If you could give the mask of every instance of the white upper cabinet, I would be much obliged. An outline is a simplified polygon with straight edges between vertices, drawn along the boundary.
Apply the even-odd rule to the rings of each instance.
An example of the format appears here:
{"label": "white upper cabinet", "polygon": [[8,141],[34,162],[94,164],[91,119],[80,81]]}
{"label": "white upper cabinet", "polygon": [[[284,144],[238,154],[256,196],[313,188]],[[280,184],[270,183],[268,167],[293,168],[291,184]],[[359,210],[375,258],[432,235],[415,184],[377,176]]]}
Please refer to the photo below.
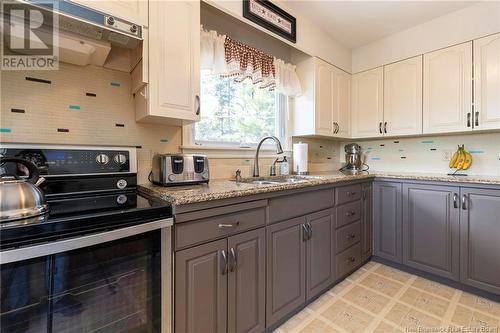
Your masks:
{"label": "white upper cabinet", "polygon": [[385,135],[411,135],[422,134],[422,56],[412,58],[388,65],[384,67],[384,130]]}
{"label": "white upper cabinet", "polygon": [[100,1],[92,0],[71,0],[71,1],[102,12],[108,14],[116,16],[144,26],[148,26],[148,1],[140,0],[98,0]]}
{"label": "white upper cabinet", "polygon": [[200,47],[200,1],[150,1],[149,6],[149,84],[135,97],[146,101],[136,101],[136,120],[146,122],[156,122],[172,124],[188,123],[199,120],[200,108],[199,92],[200,88],[200,71],[199,67]]}
{"label": "white upper cabinet", "polygon": [[500,34],[496,34],[491,36],[485,37],[474,41],[474,125],[474,129],[500,129]]}
{"label": "white upper cabinet", "polygon": [[375,69],[352,75],[352,108],[351,112],[352,128],[352,136],[355,138],[370,137],[374,137],[383,135],[383,68],[381,67]]}
{"label": "white upper cabinet", "polygon": [[294,128],[294,135],[312,135],[334,137],[349,137],[350,133],[350,74],[349,74],[322,60],[317,58],[308,58],[297,65],[297,73],[301,82],[303,93],[295,99]]}
{"label": "white upper cabinet", "polygon": [[320,135],[329,136],[333,135],[334,131],[333,107],[334,103],[333,76],[332,66],[325,62],[318,59],[316,62],[316,80],[315,84],[316,92],[315,96],[316,100],[316,134]]}
{"label": "white upper cabinet", "polygon": [[424,55],[424,72],[423,76],[424,80],[423,88],[423,133],[434,133],[457,132],[472,130],[473,123],[472,114],[472,42],[465,43],[436,51]]}
{"label": "white upper cabinet", "polygon": [[350,110],[351,96],[351,75],[339,69],[334,67],[333,74],[333,88],[334,96],[333,113],[334,127],[334,135],[343,138],[349,138],[351,134]]}

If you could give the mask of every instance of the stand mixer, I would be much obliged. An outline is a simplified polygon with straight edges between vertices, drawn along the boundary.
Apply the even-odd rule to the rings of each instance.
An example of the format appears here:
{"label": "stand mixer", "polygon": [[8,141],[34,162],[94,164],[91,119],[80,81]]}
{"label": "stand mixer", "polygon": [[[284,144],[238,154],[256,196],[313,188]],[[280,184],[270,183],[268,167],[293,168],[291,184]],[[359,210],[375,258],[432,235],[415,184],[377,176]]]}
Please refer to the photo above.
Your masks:
{"label": "stand mixer", "polygon": [[345,165],[338,171],[348,174],[358,174],[364,172],[368,172],[369,166],[365,164],[362,157],[361,146],[355,143],[351,143],[344,146],[345,154]]}

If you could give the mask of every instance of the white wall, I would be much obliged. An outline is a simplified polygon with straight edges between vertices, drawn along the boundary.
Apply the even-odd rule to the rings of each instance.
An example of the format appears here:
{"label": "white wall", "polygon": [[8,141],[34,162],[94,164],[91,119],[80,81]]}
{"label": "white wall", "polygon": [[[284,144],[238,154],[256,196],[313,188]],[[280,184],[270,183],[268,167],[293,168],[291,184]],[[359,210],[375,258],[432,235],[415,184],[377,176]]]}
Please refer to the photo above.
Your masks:
{"label": "white wall", "polygon": [[[284,3],[274,0],[272,2],[295,17],[297,20],[297,44],[292,43],[278,36],[277,38],[294,47],[312,56],[317,56],[334,65],[348,72],[351,72],[351,61],[352,59],[351,50],[334,40],[324,31],[314,23],[303,17],[298,13],[286,7]],[[270,33],[269,31],[259,26],[244,18],[242,12],[242,0],[202,0],[216,7],[233,16],[244,21],[260,30]]]}
{"label": "white wall", "polygon": [[451,13],[371,43],[352,50],[352,73],[355,73],[425,53],[495,33],[500,32],[500,2],[494,1],[479,3]]}

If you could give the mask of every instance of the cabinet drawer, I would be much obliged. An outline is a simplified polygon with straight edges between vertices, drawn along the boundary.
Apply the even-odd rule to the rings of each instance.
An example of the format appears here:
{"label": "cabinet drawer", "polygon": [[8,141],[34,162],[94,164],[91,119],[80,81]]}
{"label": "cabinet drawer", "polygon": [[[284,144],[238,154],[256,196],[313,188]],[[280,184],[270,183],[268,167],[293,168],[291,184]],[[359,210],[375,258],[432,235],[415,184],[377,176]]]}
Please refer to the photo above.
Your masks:
{"label": "cabinet drawer", "polygon": [[347,186],[337,187],[335,191],[336,200],[335,201],[337,205],[341,205],[345,203],[357,200],[359,200],[361,197],[362,188],[361,190],[361,184],[357,184],[355,185],[351,185]]}
{"label": "cabinet drawer", "polygon": [[201,219],[189,222],[180,223],[175,225],[175,248],[178,249],[210,240],[238,233],[250,229],[259,227],[265,225],[266,217],[266,207],[260,207],[253,209]]}
{"label": "cabinet drawer", "polygon": [[269,222],[272,223],[304,215],[329,208],[334,205],[334,189],[332,188],[312,191],[285,196],[273,198],[269,200]]}
{"label": "cabinet drawer", "polygon": [[360,219],[361,215],[361,203],[358,199],[358,201],[342,205],[336,208],[336,223],[337,223],[336,227],[338,228]]}
{"label": "cabinet drawer", "polygon": [[336,254],[346,249],[356,243],[360,241],[361,227],[360,222],[356,222],[345,226],[337,230],[336,231]]}
{"label": "cabinet drawer", "polygon": [[359,243],[341,253],[336,256],[336,275],[338,279],[348,274],[357,268],[361,263],[361,248]]}

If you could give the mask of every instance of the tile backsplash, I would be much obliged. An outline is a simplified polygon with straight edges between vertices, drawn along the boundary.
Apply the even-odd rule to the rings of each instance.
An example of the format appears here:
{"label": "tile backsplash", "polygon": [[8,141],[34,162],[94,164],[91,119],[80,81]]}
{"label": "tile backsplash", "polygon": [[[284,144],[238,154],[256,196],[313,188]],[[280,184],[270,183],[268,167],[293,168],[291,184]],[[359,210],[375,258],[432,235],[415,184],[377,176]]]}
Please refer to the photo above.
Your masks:
{"label": "tile backsplash", "polygon": [[[482,133],[480,134],[468,134],[411,138],[366,140],[355,140],[362,148],[367,163],[372,171],[392,171],[415,172],[446,173],[453,172],[448,167],[449,160],[452,154],[457,150],[457,146],[464,144],[466,149],[470,152],[473,158],[473,163],[469,170],[459,172],[471,175],[500,175],[500,133]],[[347,142],[341,142],[339,149],[342,149]],[[345,159],[341,153],[341,162]]]}
{"label": "tile backsplash", "polygon": [[100,145],[138,146],[138,174],[139,182],[146,182],[150,167],[152,156],[155,152],[178,152],[181,144],[181,128],[162,125],[136,123],[133,97],[130,91],[130,74],[91,66],[82,67],[61,63],[58,71],[2,71],[1,79],[0,142]]}

